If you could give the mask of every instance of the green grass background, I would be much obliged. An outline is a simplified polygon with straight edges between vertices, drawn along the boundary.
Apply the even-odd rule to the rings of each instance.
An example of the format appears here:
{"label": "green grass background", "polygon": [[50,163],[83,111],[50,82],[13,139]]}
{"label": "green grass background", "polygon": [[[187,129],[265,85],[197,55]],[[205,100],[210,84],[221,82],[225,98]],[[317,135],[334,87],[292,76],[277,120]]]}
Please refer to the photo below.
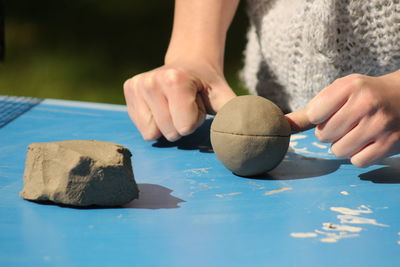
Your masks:
{"label": "green grass background", "polygon": [[[125,103],[122,90],[123,82],[134,75],[161,66],[169,40],[172,25],[174,0],[135,0],[131,1],[85,0],[73,1],[69,0],[14,0],[5,2],[6,20],[6,58],[0,65],[0,94],[100,102],[121,104]],[[241,4],[229,32],[226,51],[225,72],[228,81],[238,94],[247,93],[237,77],[242,65],[242,54],[245,44],[245,37],[248,23],[245,13],[245,6]]]}

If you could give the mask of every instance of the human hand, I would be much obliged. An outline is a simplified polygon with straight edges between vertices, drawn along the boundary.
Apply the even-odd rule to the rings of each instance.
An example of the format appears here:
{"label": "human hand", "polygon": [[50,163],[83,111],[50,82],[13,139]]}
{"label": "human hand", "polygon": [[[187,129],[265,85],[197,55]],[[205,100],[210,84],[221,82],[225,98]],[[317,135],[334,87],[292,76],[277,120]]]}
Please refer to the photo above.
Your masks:
{"label": "human hand", "polygon": [[332,143],[331,152],[339,158],[350,158],[353,165],[360,167],[367,167],[386,157],[400,153],[400,70],[380,77],[375,77],[353,74],[337,80],[311,100],[306,109],[287,114],[287,118],[296,132],[308,129],[316,125],[315,133],[320,142]]}
{"label": "human hand", "polygon": [[191,133],[202,124],[205,119],[206,113],[216,113],[227,101],[236,96],[227,83],[222,75],[209,66],[189,64],[169,64],[148,72],[137,75],[132,78],[127,80],[124,84],[124,92],[130,118],[138,128],[145,140],[153,140],[158,139],[162,135],[170,141],[176,141],[181,137]]}

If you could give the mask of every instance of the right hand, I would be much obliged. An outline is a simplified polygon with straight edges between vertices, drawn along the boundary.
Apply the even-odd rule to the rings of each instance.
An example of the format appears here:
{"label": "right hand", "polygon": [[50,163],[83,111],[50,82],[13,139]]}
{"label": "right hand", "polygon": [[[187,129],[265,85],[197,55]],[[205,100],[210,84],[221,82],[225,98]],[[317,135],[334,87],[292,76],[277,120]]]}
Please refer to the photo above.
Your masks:
{"label": "right hand", "polygon": [[236,96],[225,80],[222,74],[207,66],[193,66],[187,67],[181,64],[177,65],[169,64],[150,71],[135,76],[124,83],[124,92],[130,118],[135,124],[145,140],[155,140],[163,135],[168,141],[175,141],[182,137],[191,133],[202,124],[207,113],[214,114],[227,102]]}

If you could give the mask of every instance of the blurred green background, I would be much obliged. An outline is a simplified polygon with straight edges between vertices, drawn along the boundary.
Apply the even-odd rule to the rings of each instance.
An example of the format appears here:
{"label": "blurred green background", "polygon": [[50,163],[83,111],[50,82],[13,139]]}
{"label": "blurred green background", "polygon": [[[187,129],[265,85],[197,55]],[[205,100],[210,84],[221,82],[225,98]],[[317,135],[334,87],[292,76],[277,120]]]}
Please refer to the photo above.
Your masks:
{"label": "blurred green background", "polygon": [[[121,104],[125,103],[122,90],[123,82],[134,75],[154,68],[163,64],[163,59],[169,40],[172,24],[174,0],[144,0],[119,1],[101,0],[35,0],[11,0],[5,2],[6,22],[6,60],[0,63],[0,94],[101,102]],[[229,83],[239,94],[246,93],[238,78],[238,73],[242,66],[242,54],[245,44],[245,37],[248,24],[245,12],[245,6],[241,4],[229,32],[226,51],[225,73]]]}

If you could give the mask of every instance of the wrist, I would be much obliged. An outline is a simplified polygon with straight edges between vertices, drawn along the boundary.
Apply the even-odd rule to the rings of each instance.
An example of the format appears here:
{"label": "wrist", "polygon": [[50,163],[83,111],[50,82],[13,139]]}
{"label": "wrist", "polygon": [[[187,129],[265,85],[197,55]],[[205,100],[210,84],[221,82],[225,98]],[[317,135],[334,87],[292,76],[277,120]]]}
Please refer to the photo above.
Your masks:
{"label": "wrist", "polygon": [[164,60],[164,64],[166,65],[185,68],[194,72],[206,72],[210,73],[211,72],[220,76],[224,76],[224,71],[223,60],[216,59],[216,58],[210,55],[205,54],[196,50],[184,50],[183,48],[184,53],[167,53]]}
{"label": "wrist", "polygon": [[215,48],[211,46],[191,44],[186,45],[181,43],[179,46],[174,46],[170,45],[165,56],[164,61],[165,65],[174,64],[181,62],[197,65],[209,66],[213,68],[217,73],[223,74],[224,64],[224,48]]}

